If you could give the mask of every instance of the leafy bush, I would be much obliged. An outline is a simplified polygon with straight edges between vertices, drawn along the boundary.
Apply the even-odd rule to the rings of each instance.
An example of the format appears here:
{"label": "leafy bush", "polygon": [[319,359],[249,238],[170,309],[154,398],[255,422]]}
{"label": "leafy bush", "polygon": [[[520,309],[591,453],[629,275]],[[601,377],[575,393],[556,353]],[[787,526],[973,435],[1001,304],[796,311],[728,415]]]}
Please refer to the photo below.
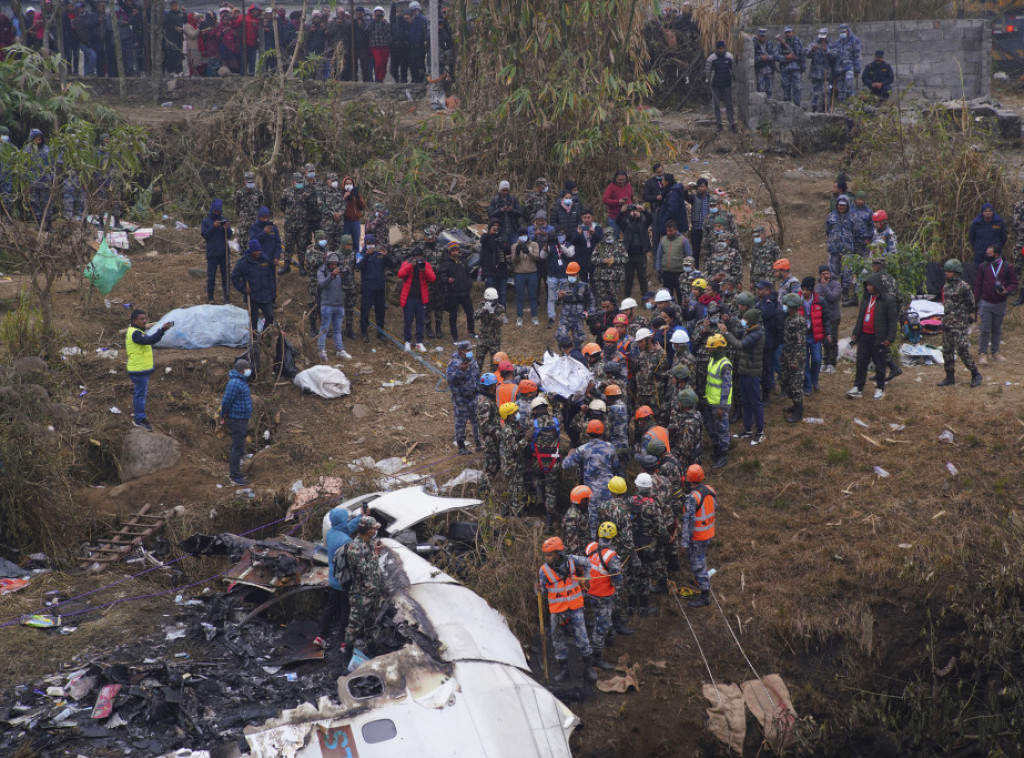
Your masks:
{"label": "leafy bush", "polygon": [[22,291],[19,296],[17,308],[7,312],[0,321],[0,340],[7,348],[11,355],[18,356],[39,355],[44,348],[45,332],[42,316],[38,309],[34,307],[32,300],[26,291]]}

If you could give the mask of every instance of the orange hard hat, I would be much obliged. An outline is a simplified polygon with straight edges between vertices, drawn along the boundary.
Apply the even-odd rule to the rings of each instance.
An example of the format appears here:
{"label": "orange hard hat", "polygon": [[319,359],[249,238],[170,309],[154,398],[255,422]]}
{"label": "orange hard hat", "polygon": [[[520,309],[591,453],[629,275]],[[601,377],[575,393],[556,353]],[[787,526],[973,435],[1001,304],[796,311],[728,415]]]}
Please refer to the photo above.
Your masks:
{"label": "orange hard hat", "polygon": [[566,271],[567,275],[573,275],[578,274],[580,270],[580,265],[574,261],[569,263],[566,267]]}
{"label": "orange hard hat", "polygon": [[546,553],[564,551],[565,547],[563,542],[560,537],[551,537],[544,541],[542,547],[542,551]]}
{"label": "orange hard hat", "polygon": [[509,355],[501,350],[493,355],[492,364],[497,366],[504,361],[509,361]]}
{"label": "orange hard hat", "polygon": [[604,430],[604,423],[598,419],[593,419],[587,422],[586,431],[589,434],[603,434]]}
{"label": "orange hard hat", "polygon": [[605,396],[621,396],[622,392],[621,388],[615,384],[609,384],[604,391]]}
{"label": "orange hard hat", "polygon": [[653,411],[650,406],[645,405],[638,408],[635,413],[635,420],[639,420],[645,418],[653,416]]}
{"label": "orange hard hat", "polygon": [[629,319],[627,315],[623,313],[619,313],[614,317],[613,322],[614,325],[629,325]]}
{"label": "orange hard hat", "polygon": [[789,260],[786,258],[780,258],[773,264],[772,269],[776,271],[781,270],[790,270],[791,266]]}
{"label": "orange hard hat", "polygon": [[518,385],[518,393],[530,393],[538,391],[538,386],[534,381],[527,379],[522,379]]}
{"label": "orange hard hat", "polygon": [[695,483],[704,481],[705,476],[703,468],[697,464],[692,464],[687,468],[685,476],[686,481]]}
{"label": "orange hard hat", "polygon": [[515,368],[511,362],[504,360],[498,365],[498,369],[499,373],[514,372]]}
{"label": "orange hard hat", "polygon": [[620,338],[618,331],[613,326],[605,331],[603,337],[604,341],[617,342]]}
{"label": "orange hard hat", "polygon": [[581,351],[584,356],[588,356],[597,353],[601,353],[601,347],[596,343],[591,342],[583,345]]}
{"label": "orange hard hat", "polygon": [[590,487],[585,485],[578,485],[571,490],[570,497],[571,502],[575,504],[581,504],[584,499],[589,499],[592,495],[592,491]]}

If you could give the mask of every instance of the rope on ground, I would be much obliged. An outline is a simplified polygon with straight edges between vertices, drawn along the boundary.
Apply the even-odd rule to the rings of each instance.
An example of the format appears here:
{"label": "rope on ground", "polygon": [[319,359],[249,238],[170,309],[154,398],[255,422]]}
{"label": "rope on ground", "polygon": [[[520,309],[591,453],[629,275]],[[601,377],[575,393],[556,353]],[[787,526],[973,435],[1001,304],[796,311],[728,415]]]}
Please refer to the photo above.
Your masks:
{"label": "rope on ground", "polygon": [[[441,383],[446,381],[445,373],[436,366],[423,358],[416,352],[406,353],[416,360],[436,376],[440,379],[435,386],[435,391],[440,392],[444,391],[441,387]],[[404,341],[401,341],[389,332],[373,322],[372,326],[378,333],[391,342],[405,354]],[[360,314],[359,310],[355,308],[355,314]]]}
{"label": "rope on ground", "polygon": [[698,637],[686,613],[682,603],[676,590],[676,586],[674,582],[670,582],[671,588],[671,594],[678,606],[694,639],[712,684],[719,698],[719,704],[725,701],[721,693],[711,670],[709,662],[704,653]]}
{"label": "rope on ground", "polygon": [[711,589],[710,593],[734,641],[741,653],[750,669],[758,681],[763,690],[774,712],[773,716],[777,719],[785,715],[784,712],[779,711],[776,705],[775,700],[771,695],[759,674],[751,662],[733,629],[730,622],[723,609],[715,592]]}

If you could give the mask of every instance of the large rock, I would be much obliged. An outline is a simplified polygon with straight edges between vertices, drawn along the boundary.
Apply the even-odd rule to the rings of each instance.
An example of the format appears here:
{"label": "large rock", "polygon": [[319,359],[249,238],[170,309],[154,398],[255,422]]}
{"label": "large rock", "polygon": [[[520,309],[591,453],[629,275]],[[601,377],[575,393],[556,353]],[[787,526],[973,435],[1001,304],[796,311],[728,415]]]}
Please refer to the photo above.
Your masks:
{"label": "large rock", "polygon": [[179,462],[181,455],[179,442],[168,436],[133,427],[125,437],[121,459],[122,480],[126,481],[148,475],[160,470],[174,466]]}
{"label": "large rock", "polygon": [[20,358],[14,361],[12,368],[14,373],[19,376],[26,376],[35,373],[44,373],[48,371],[47,363],[41,358],[34,356]]}

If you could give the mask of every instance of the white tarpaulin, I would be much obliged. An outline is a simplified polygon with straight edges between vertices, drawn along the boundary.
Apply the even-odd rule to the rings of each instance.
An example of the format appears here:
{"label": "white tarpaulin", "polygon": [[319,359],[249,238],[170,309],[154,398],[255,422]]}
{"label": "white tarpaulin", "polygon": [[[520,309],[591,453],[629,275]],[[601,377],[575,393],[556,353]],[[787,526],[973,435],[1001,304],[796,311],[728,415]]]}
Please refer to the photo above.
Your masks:
{"label": "white tarpaulin", "polygon": [[534,365],[529,374],[545,393],[557,394],[567,398],[582,395],[592,379],[591,371],[575,359],[568,356],[556,356],[550,353],[545,353],[543,363]]}
{"label": "white tarpaulin", "polygon": [[217,346],[243,347],[248,345],[250,321],[248,313],[245,309],[229,305],[206,304],[173,310],[160,319],[148,333],[154,334],[164,322],[173,321],[175,324],[154,347],[165,348],[201,349]]}
{"label": "white tarpaulin", "polygon": [[913,344],[905,343],[900,346],[901,362],[904,365],[930,365],[943,363],[942,351],[923,344]]}
{"label": "white tarpaulin", "polygon": [[940,317],[944,315],[944,307],[942,303],[923,299],[915,299],[910,302],[909,309],[915,311],[922,320],[938,316]]}
{"label": "white tarpaulin", "polygon": [[336,368],[325,365],[315,365],[299,373],[293,380],[294,384],[301,389],[329,399],[351,394],[351,386],[343,372]]}

